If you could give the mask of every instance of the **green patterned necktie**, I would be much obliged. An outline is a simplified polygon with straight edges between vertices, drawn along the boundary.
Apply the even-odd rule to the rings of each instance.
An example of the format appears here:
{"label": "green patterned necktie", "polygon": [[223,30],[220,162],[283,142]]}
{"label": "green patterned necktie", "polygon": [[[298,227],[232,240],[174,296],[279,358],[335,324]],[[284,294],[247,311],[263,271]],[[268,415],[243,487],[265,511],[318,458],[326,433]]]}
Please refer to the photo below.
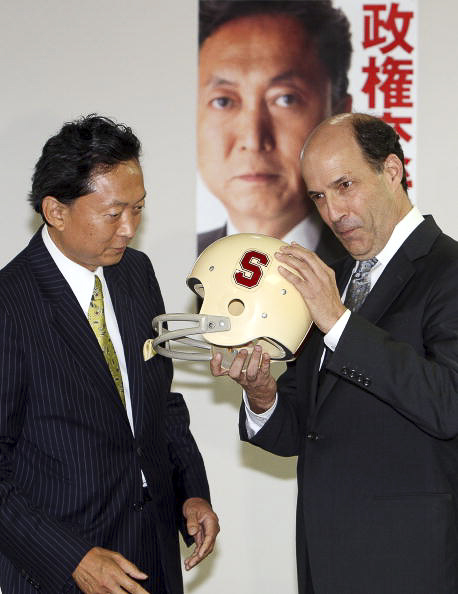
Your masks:
{"label": "green patterned necktie", "polygon": [[95,334],[101,348],[122,401],[123,405],[126,406],[122,377],[118,359],[106,325],[104,310],[104,306],[102,285],[99,277],[95,275],[94,289],[89,308],[88,316],[88,320]]}

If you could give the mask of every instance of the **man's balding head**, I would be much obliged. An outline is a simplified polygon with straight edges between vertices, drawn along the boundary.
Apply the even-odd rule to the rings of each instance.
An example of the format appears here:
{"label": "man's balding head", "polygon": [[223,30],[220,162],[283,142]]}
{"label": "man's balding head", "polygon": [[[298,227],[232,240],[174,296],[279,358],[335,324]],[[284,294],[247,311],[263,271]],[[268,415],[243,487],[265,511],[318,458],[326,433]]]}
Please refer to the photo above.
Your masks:
{"label": "man's balding head", "polygon": [[382,170],[385,160],[389,154],[394,154],[399,158],[403,166],[402,187],[407,194],[408,189],[406,176],[404,153],[401,145],[399,136],[392,127],[382,120],[369,114],[357,113],[341,113],[328,118],[318,125],[305,142],[300,157],[302,161],[306,149],[315,134],[328,130],[332,136],[339,126],[341,130],[349,129],[360,148],[367,161],[379,174]]}
{"label": "man's balding head", "polygon": [[302,171],[309,196],[314,202],[321,216],[345,247],[355,259],[366,259],[377,255],[386,244],[395,226],[411,208],[406,192],[404,158],[397,134],[385,123],[374,117],[363,114],[342,114],[327,119],[314,130],[304,145],[301,155]]}

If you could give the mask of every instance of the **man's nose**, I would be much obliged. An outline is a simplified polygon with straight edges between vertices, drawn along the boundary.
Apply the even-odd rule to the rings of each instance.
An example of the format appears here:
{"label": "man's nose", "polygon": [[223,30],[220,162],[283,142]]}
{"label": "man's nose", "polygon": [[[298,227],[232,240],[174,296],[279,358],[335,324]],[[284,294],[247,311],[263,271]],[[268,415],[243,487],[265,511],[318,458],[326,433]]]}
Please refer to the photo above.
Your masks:
{"label": "man's nose", "polygon": [[238,138],[237,140],[239,149],[244,150],[257,152],[264,151],[271,151],[275,146],[275,139],[272,118],[267,106],[262,103],[253,106],[247,107],[242,110],[239,118],[237,134]]}
{"label": "man's nose", "polygon": [[343,218],[347,213],[348,208],[347,201],[343,198],[337,195],[337,196],[332,195],[327,197],[327,212],[330,222],[336,223]]}
{"label": "man's nose", "polygon": [[136,231],[139,221],[139,217],[134,217],[134,215],[130,213],[126,210],[121,218],[120,224],[117,232],[119,236],[125,237],[130,240],[135,236]]}

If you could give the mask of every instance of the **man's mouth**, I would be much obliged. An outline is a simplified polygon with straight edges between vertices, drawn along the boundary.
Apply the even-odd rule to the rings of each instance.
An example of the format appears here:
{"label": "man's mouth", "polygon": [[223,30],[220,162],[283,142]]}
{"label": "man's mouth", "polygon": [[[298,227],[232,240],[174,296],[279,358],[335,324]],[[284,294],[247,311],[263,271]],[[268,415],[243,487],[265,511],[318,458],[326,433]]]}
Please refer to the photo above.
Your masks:
{"label": "man's mouth", "polygon": [[249,183],[268,183],[276,180],[279,176],[275,174],[267,172],[248,172],[240,175],[235,176],[235,180],[236,179]]}
{"label": "man's mouth", "polygon": [[335,229],[335,231],[336,235],[337,235],[343,239],[347,239],[347,238],[351,237],[352,233],[353,233],[358,230],[358,227],[354,227],[350,228],[340,228]]}

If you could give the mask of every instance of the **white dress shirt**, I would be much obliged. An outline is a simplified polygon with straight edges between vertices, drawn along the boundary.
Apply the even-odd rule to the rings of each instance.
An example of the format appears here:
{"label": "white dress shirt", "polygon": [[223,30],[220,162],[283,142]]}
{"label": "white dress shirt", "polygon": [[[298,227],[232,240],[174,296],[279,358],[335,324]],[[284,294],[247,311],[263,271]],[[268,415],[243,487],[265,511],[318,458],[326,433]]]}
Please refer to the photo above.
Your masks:
{"label": "white dress shirt", "polygon": [[129,381],[124,351],[119,329],[109,291],[103,273],[103,268],[99,267],[93,272],[71,260],[60,251],[51,238],[45,224],[42,231],[42,237],[45,245],[58,268],[70,286],[87,318],[95,282],[94,278],[96,274],[100,278],[102,285],[106,325],[117,356],[122,377],[128,419],[133,433],[134,429]]}
{"label": "white dress shirt", "polygon": [[[376,255],[377,263],[370,271],[369,276],[371,284],[370,289],[371,290],[383,272],[387,265],[405,241],[415,229],[424,219],[417,207],[413,207],[395,227],[387,243],[380,253]],[[275,402],[271,408],[260,414],[254,413],[249,407],[249,402],[245,392],[243,392],[246,414],[246,425],[248,437],[252,438],[267,421],[274,412],[277,402],[278,394],[276,397]],[[347,309],[324,337],[324,343],[330,350],[334,351],[347,324],[351,314],[350,310]],[[349,280],[341,297],[342,302],[344,302],[349,282]],[[356,270],[358,263],[356,262],[351,274]],[[322,361],[324,355],[323,350]]]}

